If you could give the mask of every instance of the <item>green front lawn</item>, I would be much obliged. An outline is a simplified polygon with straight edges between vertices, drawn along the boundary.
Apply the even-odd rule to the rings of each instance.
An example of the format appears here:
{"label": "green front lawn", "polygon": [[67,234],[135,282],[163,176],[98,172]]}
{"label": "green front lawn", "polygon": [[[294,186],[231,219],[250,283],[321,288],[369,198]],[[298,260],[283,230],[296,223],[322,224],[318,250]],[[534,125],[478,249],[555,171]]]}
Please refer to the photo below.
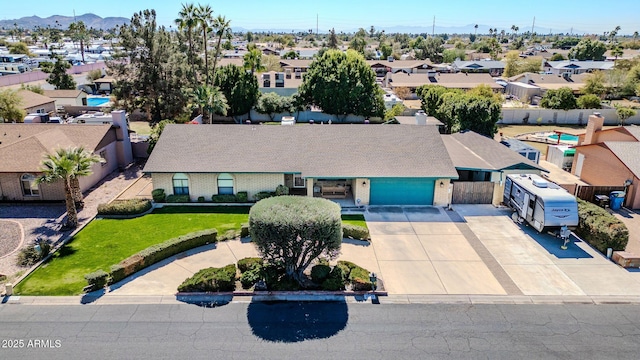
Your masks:
{"label": "green front lawn", "polygon": [[364,215],[358,214],[348,214],[344,215],[343,213],[342,218],[342,223],[345,224],[349,224],[363,227],[368,228],[365,220]]}
{"label": "green front lawn", "polygon": [[15,293],[23,295],[79,295],[87,284],[84,275],[100,269],[108,272],[112,265],[150,246],[181,235],[200,230],[215,228],[220,235],[229,230],[240,229],[241,224],[248,221],[249,207],[165,207],[143,217],[123,220],[107,219],[98,219],[91,222],[45,264],[32,273],[15,288]]}

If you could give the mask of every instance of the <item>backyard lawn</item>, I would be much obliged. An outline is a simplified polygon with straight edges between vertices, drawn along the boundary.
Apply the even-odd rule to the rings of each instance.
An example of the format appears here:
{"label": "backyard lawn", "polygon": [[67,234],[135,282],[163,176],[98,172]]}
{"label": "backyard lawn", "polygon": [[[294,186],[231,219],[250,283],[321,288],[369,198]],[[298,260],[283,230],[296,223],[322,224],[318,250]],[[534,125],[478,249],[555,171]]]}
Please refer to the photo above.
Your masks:
{"label": "backyard lawn", "polygon": [[[110,219],[97,219],[91,222],[45,264],[36,270],[15,287],[15,293],[22,295],[56,295],[61,296],[81,294],[87,283],[83,276],[99,269],[109,272],[112,265],[150,246],[181,235],[200,230],[215,228],[220,235],[230,230],[239,230],[242,223],[248,222],[249,207],[165,207],[139,218],[122,220]],[[343,223],[367,227],[363,215],[342,215]]]}
{"label": "backyard lawn", "polygon": [[107,219],[97,219],[91,222],[45,264],[36,270],[17,286],[15,290],[18,295],[79,295],[87,284],[83,276],[99,269],[109,272],[110,266],[150,246],[181,235],[200,230],[215,228],[220,235],[229,230],[240,229],[241,224],[248,221],[249,207],[165,207],[143,217],[123,220]]}

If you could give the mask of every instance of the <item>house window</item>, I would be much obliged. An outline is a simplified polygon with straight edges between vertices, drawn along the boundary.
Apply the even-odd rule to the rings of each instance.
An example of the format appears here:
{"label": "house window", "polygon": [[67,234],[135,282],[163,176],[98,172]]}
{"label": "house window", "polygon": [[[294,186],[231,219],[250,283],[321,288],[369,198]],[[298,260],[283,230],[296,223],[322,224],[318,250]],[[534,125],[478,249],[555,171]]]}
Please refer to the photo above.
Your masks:
{"label": "house window", "polygon": [[218,190],[218,194],[223,195],[234,194],[234,181],[232,175],[227,173],[223,173],[218,176],[217,182]]}
{"label": "house window", "polygon": [[306,187],[306,179],[304,178],[300,175],[294,175],[294,179],[293,186],[295,188],[302,188]]}
{"label": "house window", "polygon": [[104,160],[100,162],[102,167],[106,166],[108,162],[107,158],[107,154],[106,150],[101,150],[103,151],[100,151],[99,156]]}
{"label": "house window", "polygon": [[43,113],[41,114],[45,113],[45,109],[43,108],[39,109],[38,110],[37,108],[36,113],[40,113],[38,114]]}
{"label": "house window", "polygon": [[36,181],[36,177],[34,175],[30,174],[24,174],[21,178],[22,189],[25,196],[39,196],[40,194],[38,185]]}
{"label": "house window", "polygon": [[189,183],[187,175],[182,173],[178,173],[173,176],[173,193],[176,195],[188,195],[189,193]]}

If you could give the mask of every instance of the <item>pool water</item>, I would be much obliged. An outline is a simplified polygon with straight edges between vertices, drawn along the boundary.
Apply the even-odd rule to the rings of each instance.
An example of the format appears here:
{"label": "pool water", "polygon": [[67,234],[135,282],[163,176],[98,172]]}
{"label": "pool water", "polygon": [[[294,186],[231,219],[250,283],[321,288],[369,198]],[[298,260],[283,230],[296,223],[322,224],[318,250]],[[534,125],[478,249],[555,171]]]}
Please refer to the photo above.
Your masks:
{"label": "pool water", "polygon": [[87,106],[100,106],[105,104],[109,102],[111,98],[107,97],[89,97],[91,98],[87,98]]}
{"label": "pool water", "polygon": [[[560,139],[562,141],[573,141],[577,142],[579,138],[579,137],[575,135],[565,134],[561,134]],[[549,135],[548,138],[554,140],[558,140],[558,135],[556,134],[552,135]]]}

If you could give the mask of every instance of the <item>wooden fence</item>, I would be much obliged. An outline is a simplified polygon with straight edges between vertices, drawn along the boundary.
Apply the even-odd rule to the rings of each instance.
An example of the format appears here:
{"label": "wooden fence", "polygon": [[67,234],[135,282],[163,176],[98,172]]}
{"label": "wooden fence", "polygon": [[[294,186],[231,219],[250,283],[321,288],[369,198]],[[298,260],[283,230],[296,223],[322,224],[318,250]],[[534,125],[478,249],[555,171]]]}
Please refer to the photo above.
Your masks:
{"label": "wooden fence", "polygon": [[[625,190],[624,186],[599,186],[581,185],[577,185],[575,191],[574,195],[581,199],[589,202],[596,203],[595,195],[609,195],[613,191],[623,191]],[[626,191],[630,192],[630,188]]]}
{"label": "wooden fence", "polygon": [[494,183],[490,182],[466,182],[454,181],[453,183],[452,204],[491,204],[493,199]]}

